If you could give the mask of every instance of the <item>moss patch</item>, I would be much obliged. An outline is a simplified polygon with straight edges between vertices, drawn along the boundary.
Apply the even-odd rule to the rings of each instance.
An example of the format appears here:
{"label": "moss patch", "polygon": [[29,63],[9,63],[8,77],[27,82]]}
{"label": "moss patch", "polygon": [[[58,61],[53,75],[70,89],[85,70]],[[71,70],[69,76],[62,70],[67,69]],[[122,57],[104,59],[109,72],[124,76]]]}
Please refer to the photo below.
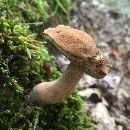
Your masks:
{"label": "moss patch", "polygon": [[[30,33],[28,30],[28,26],[25,26],[17,20],[9,20],[9,18],[5,16],[5,12],[7,8],[6,4],[4,2],[0,2],[1,7],[0,10],[0,69],[0,130],[92,130],[92,121],[86,115],[83,108],[83,103],[82,99],[78,95],[76,91],[75,91],[70,98],[62,103],[54,105],[44,106],[43,108],[30,104],[27,99],[27,96],[30,91],[35,85],[43,80],[49,81],[58,78],[59,74],[55,66],[53,57],[49,55],[44,45],[46,43],[36,40],[35,35]],[[46,64],[49,64],[48,68]],[[51,66],[53,69],[51,70]]]}

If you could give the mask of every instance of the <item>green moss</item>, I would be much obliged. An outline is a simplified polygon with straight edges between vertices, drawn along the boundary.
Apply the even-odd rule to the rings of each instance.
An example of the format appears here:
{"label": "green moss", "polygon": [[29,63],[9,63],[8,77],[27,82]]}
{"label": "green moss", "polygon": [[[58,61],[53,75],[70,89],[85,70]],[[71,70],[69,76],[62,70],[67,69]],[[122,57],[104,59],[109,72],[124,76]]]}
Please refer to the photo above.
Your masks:
{"label": "green moss", "polygon": [[69,18],[71,7],[71,0],[49,0],[51,1],[43,0],[22,0],[24,1],[18,0],[4,0],[6,5],[6,10],[7,12],[6,17],[10,18],[14,18],[19,17],[21,22],[31,23],[36,22],[46,22],[49,18],[57,16],[57,17],[62,19],[64,20],[68,20]]}
{"label": "green moss", "polygon": [[[76,91],[72,94],[72,96],[62,103],[54,105],[45,106],[42,108],[35,105],[30,104],[28,100],[27,96],[32,88],[38,83],[39,83],[43,80],[49,81],[58,78],[59,74],[55,66],[53,57],[49,55],[44,45],[46,43],[35,40],[36,36],[28,31],[28,26],[23,26],[25,25],[19,23],[19,20],[8,20],[5,16],[4,10],[6,10],[4,6],[6,4],[0,2],[1,7],[0,10],[0,14],[1,18],[0,19],[0,130],[92,130],[93,125],[91,120],[86,115],[83,108],[83,101],[78,95]],[[53,66],[53,70],[49,69]]]}
{"label": "green moss", "polygon": [[[55,105],[47,106],[42,108],[34,106],[30,106],[26,100],[26,96],[35,84],[39,83],[42,79],[49,80],[46,68],[43,67],[45,62],[52,64],[52,57],[49,56],[45,48],[41,42],[35,40],[33,35],[29,34],[28,30],[26,26],[21,26],[17,21],[13,21],[2,19],[0,21],[1,34],[0,51],[1,55],[0,56],[0,76],[1,84],[0,95],[1,99],[0,104],[1,109],[0,110],[0,126],[2,130],[9,129],[16,129],[14,128],[21,129],[34,129],[55,130],[84,130],[88,127],[92,127],[90,121],[88,125],[85,114],[83,111],[83,103],[81,99],[77,94],[75,91],[72,96],[68,100],[63,103]],[[51,73],[50,78],[58,78],[58,71],[55,70]],[[44,78],[44,74],[45,76],[47,78]],[[42,45],[42,50],[41,48]]]}
{"label": "green moss", "polygon": [[48,10],[49,6],[46,0],[22,0],[24,1],[18,0],[6,0],[7,3],[6,4],[7,16],[8,18],[13,17],[17,17],[15,16],[19,17],[22,22],[28,22],[41,21],[39,20],[43,21],[47,21],[47,20],[49,17],[49,12]]}
{"label": "green moss", "polygon": [[29,25],[29,29],[34,33],[36,33],[38,34],[38,38],[42,37],[42,31],[47,27],[63,23],[69,23],[70,21],[70,17],[71,5],[71,0],[34,0],[2,0],[6,6],[6,12],[4,12],[4,16],[5,14],[6,18],[11,19],[19,18],[19,19],[23,24],[27,24]]}

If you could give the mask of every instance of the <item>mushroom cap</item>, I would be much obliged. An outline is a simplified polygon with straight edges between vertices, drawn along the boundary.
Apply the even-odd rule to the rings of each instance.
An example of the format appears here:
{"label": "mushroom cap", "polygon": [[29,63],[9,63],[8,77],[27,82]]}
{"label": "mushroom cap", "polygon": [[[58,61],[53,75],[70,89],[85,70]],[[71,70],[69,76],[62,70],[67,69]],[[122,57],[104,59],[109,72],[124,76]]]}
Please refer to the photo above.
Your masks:
{"label": "mushroom cap", "polygon": [[60,25],[56,26],[58,27],[50,28],[44,30],[44,34],[48,35],[51,40],[55,42],[50,42],[64,55],[73,63],[81,69],[91,76],[95,78],[103,78],[110,70],[111,66],[108,62],[106,58],[102,52],[98,49],[97,48],[95,42],[92,37],[88,34],[82,31],[72,28],[68,26]]}
{"label": "mushroom cap", "polygon": [[53,43],[63,55],[65,55],[69,60],[73,58],[71,57],[78,57],[82,59],[86,60],[86,58],[91,57],[95,52],[96,54],[97,49],[95,43],[95,42],[90,35],[82,31],[72,28],[68,26],[61,25],[57,25],[59,26],[53,28],[49,28],[45,30],[44,31],[45,34],[49,35],[50,38],[54,41]]}

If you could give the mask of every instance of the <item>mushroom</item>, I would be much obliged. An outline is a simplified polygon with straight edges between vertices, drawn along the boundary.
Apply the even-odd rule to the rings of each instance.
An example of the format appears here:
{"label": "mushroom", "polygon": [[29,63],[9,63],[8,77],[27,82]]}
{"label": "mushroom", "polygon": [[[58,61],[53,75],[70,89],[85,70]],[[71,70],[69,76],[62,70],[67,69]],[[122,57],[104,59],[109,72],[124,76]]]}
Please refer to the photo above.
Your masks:
{"label": "mushroom", "polygon": [[51,40],[53,45],[64,55],[70,60],[70,65],[69,63],[68,67],[64,73],[56,80],[49,82],[43,82],[35,86],[30,93],[30,97],[31,101],[36,102],[39,104],[53,104],[61,102],[71,95],[72,92],[77,83],[84,74],[85,73],[95,78],[100,79],[107,75],[110,70],[111,66],[106,58],[102,52],[98,49],[97,48],[93,39],[90,35],[82,31],[72,28],[68,26],[60,25],[56,26],[58,27],[50,28],[44,30],[44,34],[46,34]]}

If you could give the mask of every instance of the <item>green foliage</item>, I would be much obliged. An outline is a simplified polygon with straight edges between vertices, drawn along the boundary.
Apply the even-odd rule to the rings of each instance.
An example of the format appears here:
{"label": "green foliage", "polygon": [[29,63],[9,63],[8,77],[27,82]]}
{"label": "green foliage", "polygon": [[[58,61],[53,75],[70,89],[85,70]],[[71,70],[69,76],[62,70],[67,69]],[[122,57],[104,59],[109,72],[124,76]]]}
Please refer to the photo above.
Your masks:
{"label": "green foliage", "polygon": [[[91,119],[87,119],[84,112],[83,111],[83,102],[79,96],[78,97],[76,90],[71,97],[66,101],[63,101],[65,102],[60,104],[49,106],[46,108],[47,113],[51,113],[47,116],[46,116],[45,120],[48,120],[47,124],[50,124],[42,128],[49,130],[58,130],[56,129],[61,130],[92,130],[92,124]],[[56,120],[57,122],[53,121]],[[58,110],[57,112],[55,111]],[[51,121],[51,125],[50,123]]]}
{"label": "green foliage", "polygon": [[[22,24],[27,24],[29,25],[29,29],[33,32],[38,34],[38,38],[42,37],[42,31],[47,27],[51,25],[49,24],[59,24],[64,22],[66,23],[70,22],[70,18],[71,4],[72,6],[71,0],[34,0],[2,0],[2,2],[0,2],[5,4],[3,5],[7,5],[3,8],[7,11],[3,11],[3,10],[4,9],[0,9],[1,10],[2,10],[0,13],[3,12],[4,12],[3,16],[9,19],[12,19],[19,18],[20,22],[24,23]],[[53,19],[53,22],[51,22],[51,19]],[[0,6],[1,8],[1,4]]]}
{"label": "green foliage", "polygon": [[71,7],[71,0],[49,0],[51,1],[43,0],[22,0],[24,1],[18,0],[5,0],[6,5],[6,9],[7,13],[6,12],[6,17],[10,18],[14,18],[19,17],[22,23],[23,22],[29,23],[38,22],[45,22],[50,18],[55,16],[59,16],[57,17],[60,18],[62,17],[63,20],[68,20],[69,18]]}
{"label": "green foliage", "polygon": [[72,0],[54,0],[52,1],[48,1],[49,4],[53,6],[50,7],[52,7],[54,11],[51,16],[54,16],[59,17],[57,18],[61,20],[59,21],[63,21],[61,22],[66,21],[70,22],[70,14],[72,7]]}
{"label": "green foliage", "polygon": [[29,103],[26,96],[29,92],[35,85],[43,80],[53,80],[58,78],[59,73],[55,67],[52,71],[49,77],[47,73],[47,69],[43,63],[47,63],[54,67],[53,58],[49,55],[44,46],[44,42],[42,42],[35,40],[35,35],[31,34],[28,30],[28,26],[24,26],[17,21],[19,20],[8,20],[2,17],[0,20],[0,89],[0,130],[59,130],[92,130],[92,120],[86,117],[83,108],[83,102],[79,96],[78,96],[76,90],[70,98],[64,102],[59,104],[41,107],[33,106]]}
{"label": "green foliage", "polygon": [[[33,106],[29,106],[26,101],[26,95],[34,85],[40,82],[46,73],[44,69],[43,62],[47,61],[51,63],[52,58],[48,54],[44,47],[41,51],[41,42],[36,41],[28,31],[26,26],[21,26],[17,21],[13,21],[2,19],[0,21],[1,34],[0,51],[1,55],[0,56],[0,77],[1,81],[0,98],[0,107],[3,109],[0,109],[0,129],[4,130],[7,129],[28,129],[33,130],[31,129],[58,130],[56,129],[65,130],[84,130],[92,126],[90,119],[86,119],[85,113],[83,111],[83,103],[81,99],[77,94],[77,92],[73,93],[73,94],[68,100],[63,103],[55,105],[47,106],[43,108]],[[87,122],[87,121],[89,121],[89,126]],[[29,50],[29,55],[28,53]]]}
{"label": "green foliage", "polygon": [[[59,75],[59,73],[55,67],[54,58],[48,54],[48,53],[44,45],[46,43],[36,40],[36,35],[32,34],[28,31],[29,26],[19,23],[19,19],[23,22],[30,22],[42,20],[46,21],[50,16],[49,11],[50,13],[50,6],[53,7],[57,4],[57,10],[53,12],[53,15],[58,14],[61,10],[61,12],[66,14],[69,8],[67,4],[69,4],[70,0],[68,0],[63,4],[62,0],[51,1],[43,0],[21,1],[19,0],[4,0],[1,2],[0,0],[0,130],[62,130],[92,130],[93,125],[91,119],[88,118],[84,112],[82,99],[78,95],[76,91],[72,94],[72,96],[62,103],[54,105],[44,106],[43,108],[36,106],[32,105],[28,100],[27,96],[32,88],[43,80],[47,81],[57,79]],[[19,18],[15,20],[10,19],[17,17]],[[26,7],[24,11],[22,7]]]}
{"label": "green foliage", "polygon": [[48,8],[49,6],[46,0],[22,0],[24,1],[18,0],[8,0],[5,2],[7,2],[6,6],[7,14],[6,14],[8,18],[12,17],[16,17],[16,16],[20,18],[22,22],[28,22],[41,21],[39,20],[43,21],[47,21],[48,17],[49,19],[49,15]]}

